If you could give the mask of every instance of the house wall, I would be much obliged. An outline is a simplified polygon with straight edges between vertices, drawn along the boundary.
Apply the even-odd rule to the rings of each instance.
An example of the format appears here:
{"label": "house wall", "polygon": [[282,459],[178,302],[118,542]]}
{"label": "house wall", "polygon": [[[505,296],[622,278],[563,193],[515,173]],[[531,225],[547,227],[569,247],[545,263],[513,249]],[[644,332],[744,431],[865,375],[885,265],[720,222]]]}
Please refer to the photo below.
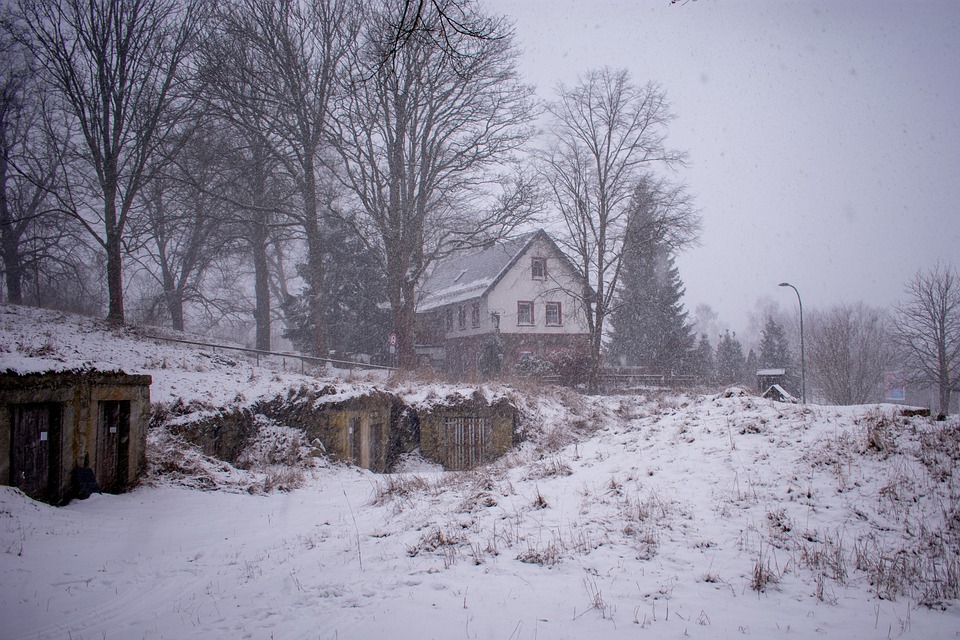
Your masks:
{"label": "house wall", "polygon": [[[507,272],[487,296],[439,308],[425,315],[424,324],[429,330],[422,335],[431,335],[444,345],[445,372],[458,378],[478,374],[478,359],[498,330],[503,354],[502,370],[510,370],[525,353],[542,359],[561,349],[582,347],[587,344],[587,326],[580,302],[567,291],[577,289],[577,276],[566,259],[559,255],[552,245],[543,238],[538,238]],[[559,302],[561,306],[561,325],[546,325],[546,302]],[[518,324],[518,301],[533,302],[533,324]],[[546,259],[547,270],[545,279],[533,279],[532,259],[536,257]],[[472,310],[474,304],[479,304],[479,326],[474,326]],[[459,315],[462,307],[466,320],[466,327],[460,328]],[[452,319],[451,328],[447,329],[446,317],[448,313]]]}
{"label": "house wall", "polygon": [[[505,274],[486,300],[487,314],[496,313],[500,314],[500,334],[505,335],[509,334],[526,335],[553,335],[587,333],[586,320],[579,301],[566,291],[573,290],[579,291],[578,278],[565,258],[558,255],[550,243],[543,238],[537,238],[531,247]],[[534,323],[530,325],[518,325],[517,301],[532,301],[534,305]],[[562,326],[546,326],[546,303],[561,302],[562,314]],[[532,257],[541,257],[547,259],[547,277],[543,280],[534,280],[531,273]]]}
{"label": "house wall", "polygon": [[90,373],[55,373],[0,376],[0,483],[18,486],[11,473],[13,415],[16,406],[36,404],[57,404],[60,408],[60,423],[56,441],[48,445],[57,451],[55,466],[51,471],[52,487],[42,496],[34,496],[56,504],[68,500],[72,492],[72,474],[88,457],[90,468],[97,469],[98,438],[100,434],[100,403],[106,401],[129,402],[129,431],[123,444],[122,467],[110,475],[116,482],[115,486],[103,489],[120,490],[136,481],[146,466],[145,440],[150,414],[149,376],[94,372]]}

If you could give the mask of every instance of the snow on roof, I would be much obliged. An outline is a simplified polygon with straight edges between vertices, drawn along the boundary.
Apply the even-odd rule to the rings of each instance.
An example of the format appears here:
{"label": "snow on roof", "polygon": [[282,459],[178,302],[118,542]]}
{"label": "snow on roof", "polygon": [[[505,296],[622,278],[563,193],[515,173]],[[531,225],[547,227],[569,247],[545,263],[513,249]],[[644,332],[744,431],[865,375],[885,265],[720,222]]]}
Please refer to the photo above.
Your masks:
{"label": "snow on roof", "polygon": [[437,263],[425,279],[420,288],[417,312],[429,311],[447,305],[466,301],[482,296],[512,264],[515,258],[521,254],[539,232],[532,232],[516,238],[494,244],[473,252],[454,256]]}
{"label": "snow on roof", "polygon": [[785,375],[785,368],[767,368],[765,369],[758,369],[756,373],[757,376],[776,376]]}
{"label": "snow on roof", "polygon": [[779,399],[782,401],[796,403],[797,399],[778,384],[772,384],[763,395],[763,397],[768,398]]}

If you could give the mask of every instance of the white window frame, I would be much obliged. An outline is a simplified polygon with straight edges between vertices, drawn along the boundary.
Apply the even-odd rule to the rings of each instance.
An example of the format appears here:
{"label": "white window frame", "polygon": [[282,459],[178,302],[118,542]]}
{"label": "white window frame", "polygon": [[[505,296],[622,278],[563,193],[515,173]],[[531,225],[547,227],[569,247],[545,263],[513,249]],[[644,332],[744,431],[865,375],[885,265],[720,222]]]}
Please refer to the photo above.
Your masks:
{"label": "white window frame", "polygon": [[[534,301],[517,301],[517,326],[535,326],[535,318]],[[521,308],[529,308],[529,320],[524,322],[523,317],[521,312]]]}
{"label": "white window frame", "polygon": [[[558,301],[549,301],[545,303],[545,324],[548,326],[563,326],[562,304]],[[551,321],[551,309],[556,309],[556,321]]]}
{"label": "white window frame", "polygon": [[547,280],[547,258],[536,256],[531,258],[531,278],[534,280]]}

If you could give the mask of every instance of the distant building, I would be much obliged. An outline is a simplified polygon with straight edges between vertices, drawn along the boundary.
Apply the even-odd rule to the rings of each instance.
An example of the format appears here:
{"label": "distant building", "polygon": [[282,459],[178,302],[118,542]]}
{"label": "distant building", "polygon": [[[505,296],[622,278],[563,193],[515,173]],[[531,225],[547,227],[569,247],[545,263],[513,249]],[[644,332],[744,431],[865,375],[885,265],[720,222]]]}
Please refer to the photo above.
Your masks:
{"label": "distant building", "polygon": [[786,378],[786,370],[783,368],[765,368],[756,370],[757,384],[757,390],[760,394],[766,392],[771,386],[775,385],[782,386]]}
{"label": "distant building", "polygon": [[417,351],[422,361],[457,377],[472,375],[488,376],[511,370],[524,358],[548,359],[559,350],[584,347],[589,343],[586,319],[578,296],[583,291],[582,276],[547,233],[540,231],[449,258],[435,265],[419,289],[417,310],[418,316]]}

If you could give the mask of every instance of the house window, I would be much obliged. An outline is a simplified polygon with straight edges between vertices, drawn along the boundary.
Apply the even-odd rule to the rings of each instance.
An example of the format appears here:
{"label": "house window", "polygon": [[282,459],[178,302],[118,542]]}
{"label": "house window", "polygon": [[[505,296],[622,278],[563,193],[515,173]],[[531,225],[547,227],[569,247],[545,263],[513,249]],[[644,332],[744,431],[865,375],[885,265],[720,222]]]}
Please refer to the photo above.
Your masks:
{"label": "house window", "polygon": [[546,258],[540,257],[533,257],[531,260],[531,267],[532,279],[537,280],[545,280],[547,271],[546,268]]}
{"label": "house window", "polygon": [[462,304],[458,309],[458,328],[463,331],[466,327],[466,307]]}
{"label": "house window", "polygon": [[534,306],[533,302],[527,301],[519,301],[517,309],[517,325],[534,325]]}
{"label": "house window", "polygon": [[480,328],[480,302],[474,302],[471,307],[471,324],[473,328]]}
{"label": "house window", "polygon": [[549,326],[562,326],[562,310],[560,302],[547,302],[545,306],[545,323]]}
{"label": "house window", "polygon": [[446,331],[453,331],[453,310],[449,308],[445,310],[444,318],[445,316],[445,325]]}

